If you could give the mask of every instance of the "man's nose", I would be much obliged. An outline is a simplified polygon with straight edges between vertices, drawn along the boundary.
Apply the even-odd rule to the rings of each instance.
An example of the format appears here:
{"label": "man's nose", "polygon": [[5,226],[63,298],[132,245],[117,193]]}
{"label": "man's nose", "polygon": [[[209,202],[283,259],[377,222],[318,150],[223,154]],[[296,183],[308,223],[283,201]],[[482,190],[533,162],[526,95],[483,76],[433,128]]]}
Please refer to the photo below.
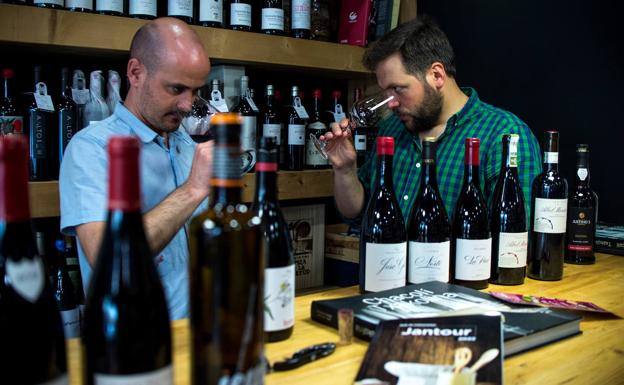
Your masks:
{"label": "man's nose", "polygon": [[395,95],[388,103],[388,108],[390,109],[394,109],[398,107],[399,107],[400,104],[397,97]]}
{"label": "man's nose", "polygon": [[191,111],[194,102],[195,96],[190,92],[187,93],[183,93],[180,97],[180,98],[178,102],[178,109],[183,112],[187,113]]}

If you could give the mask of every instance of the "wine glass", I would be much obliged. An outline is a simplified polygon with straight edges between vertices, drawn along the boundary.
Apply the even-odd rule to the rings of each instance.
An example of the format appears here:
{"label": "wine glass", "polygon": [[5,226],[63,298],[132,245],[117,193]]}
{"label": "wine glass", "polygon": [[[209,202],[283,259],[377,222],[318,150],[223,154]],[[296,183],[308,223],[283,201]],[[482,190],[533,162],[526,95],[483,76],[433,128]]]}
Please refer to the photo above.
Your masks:
{"label": "wine glass", "polygon": [[[198,95],[193,104],[191,111],[184,116],[181,123],[183,127],[186,131],[196,143],[201,143],[214,139],[214,135],[210,123],[212,116],[220,112],[205,99]],[[255,166],[255,158],[254,150],[241,151],[241,169],[243,175],[248,172]]]}
{"label": "wine glass", "polygon": [[[343,132],[348,129],[353,130],[360,127],[373,127],[384,117],[390,113],[387,103],[394,99],[394,96],[387,96],[384,92],[380,92],[373,95],[360,99],[354,103],[349,115],[349,123],[347,128],[342,128]],[[326,159],[328,158],[327,151],[328,142],[320,139],[311,133],[310,138],[316,148],[322,156]]]}

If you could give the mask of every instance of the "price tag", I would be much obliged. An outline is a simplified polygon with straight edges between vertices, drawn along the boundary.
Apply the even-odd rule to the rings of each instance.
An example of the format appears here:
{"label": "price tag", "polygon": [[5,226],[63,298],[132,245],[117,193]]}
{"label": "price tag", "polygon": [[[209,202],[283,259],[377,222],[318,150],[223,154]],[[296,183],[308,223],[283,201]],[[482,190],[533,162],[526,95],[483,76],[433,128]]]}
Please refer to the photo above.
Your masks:
{"label": "price tag", "polygon": [[72,97],[75,103],[79,105],[83,105],[87,103],[89,101],[90,97],[89,89],[76,89],[72,88]]}
{"label": "price tag", "polygon": [[55,111],[52,99],[49,95],[43,95],[36,93],[34,94],[35,98],[36,104],[39,109],[48,111],[53,112]]}
{"label": "price tag", "polygon": [[298,96],[294,98],[293,103],[293,107],[297,113],[300,119],[309,119],[309,116],[306,111],[304,106],[301,104],[301,100]]}
{"label": "price tag", "polygon": [[224,99],[223,99],[219,90],[213,90],[211,93],[211,100],[209,101],[210,105],[211,105],[220,112],[228,112],[228,107]]}
{"label": "price tag", "polygon": [[346,118],[346,114],[344,112],[341,104],[336,104],[335,107],[335,111],[332,112],[332,113],[334,117],[334,121],[337,122],[337,123]]}
{"label": "price tag", "polygon": [[259,110],[252,98],[250,96],[246,96],[245,98],[248,103],[254,112],[259,112]]}

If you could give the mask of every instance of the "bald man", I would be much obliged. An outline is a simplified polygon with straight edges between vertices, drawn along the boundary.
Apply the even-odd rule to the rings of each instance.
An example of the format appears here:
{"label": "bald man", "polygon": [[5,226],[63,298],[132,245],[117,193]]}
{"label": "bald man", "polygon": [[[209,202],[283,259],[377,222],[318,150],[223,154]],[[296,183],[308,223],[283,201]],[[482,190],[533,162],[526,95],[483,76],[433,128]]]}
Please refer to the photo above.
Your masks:
{"label": "bald man", "polygon": [[111,116],[104,120],[90,124],[73,137],[65,152],[60,172],[61,232],[77,236],[80,265],[84,284],[86,289],[98,255],[98,249],[105,229],[108,178],[106,146],[110,135],[134,135],[142,142],[140,165],[142,197],[145,230],[167,297],[171,320],[189,316],[188,285],[188,242],[185,225],[193,214],[204,209],[209,191],[209,180],[211,175],[212,143],[195,144],[180,126],[183,115],[190,111],[198,89],[205,84],[210,68],[209,58],[198,36],[185,23],[173,18],[160,18],[146,24],[138,30],[132,41],[127,71],[130,86],[125,101],[118,104]]}

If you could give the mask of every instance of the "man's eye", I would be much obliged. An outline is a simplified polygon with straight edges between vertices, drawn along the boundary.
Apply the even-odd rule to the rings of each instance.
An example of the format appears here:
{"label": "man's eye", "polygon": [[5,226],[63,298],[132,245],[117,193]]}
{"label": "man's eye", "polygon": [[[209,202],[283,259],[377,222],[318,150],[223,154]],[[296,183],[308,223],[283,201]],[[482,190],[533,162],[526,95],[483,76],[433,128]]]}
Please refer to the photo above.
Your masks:
{"label": "man's eye", "polygon": [[393,91],[398,94],[402,94],[400,93],[404,92],[405,88],[401,86],[395,86],[394,88],[393,86]]}
{"label": "man's eye", "polygon": [[173,94],[177,94],[175,95],[182,93],[182,91],[183,91],[181,87],[176,86],[172,86],[171,89]]}

